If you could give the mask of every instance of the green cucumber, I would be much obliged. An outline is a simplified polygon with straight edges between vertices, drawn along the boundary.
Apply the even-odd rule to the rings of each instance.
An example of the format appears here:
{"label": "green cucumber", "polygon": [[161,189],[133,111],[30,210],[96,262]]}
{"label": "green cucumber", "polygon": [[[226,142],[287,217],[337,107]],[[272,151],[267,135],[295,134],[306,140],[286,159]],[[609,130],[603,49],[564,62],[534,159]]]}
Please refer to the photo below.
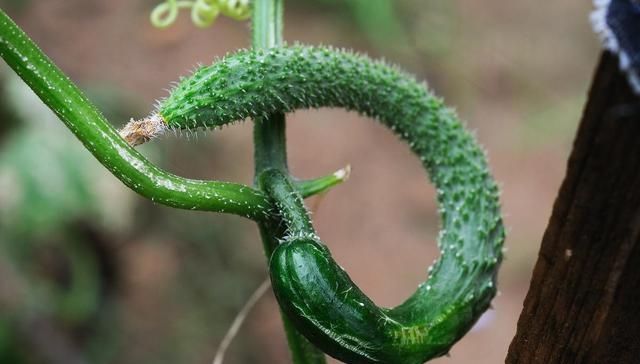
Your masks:
{"label": "green cucumber", "polygon": [[[354,283],[347,274],[333,259],[329,251],[317,237],[300,196],[284,174],[277,170],[269,170],[260,175],[260,186],[271,199],[283,223],[284,231],[281,243],[272,254],[269,265],[273,288],[279,305],[295,326],[308,340],[328,354],[347,363],[418,364],[447,353],[453,344],[463,336],[487,308],[495,294],[495,274],[499,260],[499,252],[492,249],[489,258],[480,256],[467,262],[459,259],[462,255],[446,253],[431,271],[430,277],[408,301],[393,309],[378,308]],[[467,245],[483,246],[486,242],[477,240]]]}
{"label": "green cucumber", "polygon": [[442,229],[438,241],[442,256],[429,270],[428,278],[403,304],[392,309],[379,308],[364,295],[332,258],[313,230],[299,195],[281,172],[271,171],[261,179],[261,188],[275,202],[276,214],[285,222],[281,245],[276,248],[270,263],[272,281],[279,304],[300,332],[328,354],[348,363],[390,363],[417,364],[446,353],[452,345],[466,333],[488,307],[496,292],[496,274],[501,261],[504,236],[497,187],[489,172],[484,153],[453,112],[412,77],[386,64],[346,52],[325,48],[295,46],[258,51],[243,51],[203,68],[181,81],[168,98],[160,103],[156,114],[171,128],[187,129],[220,127],[234,121],[304,108],[327,107],[342,107],[377,119],[403,139],[421,160],[437,190]]}

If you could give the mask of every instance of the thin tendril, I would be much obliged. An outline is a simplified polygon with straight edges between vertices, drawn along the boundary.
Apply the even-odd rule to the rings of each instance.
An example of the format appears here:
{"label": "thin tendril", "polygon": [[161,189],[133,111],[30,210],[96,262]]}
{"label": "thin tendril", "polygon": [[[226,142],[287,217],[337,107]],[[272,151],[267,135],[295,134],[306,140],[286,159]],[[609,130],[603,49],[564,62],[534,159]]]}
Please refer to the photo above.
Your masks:
{"label": "thin tendril", "polygon": [[222,364],[224,360],[225,354],[229,346],[237,334],[249,313],[257,303],[261,297],[263,297],[271,285],[270,279],[268,276],[249,298],[234,320],[231,326],[222,341],[217,351],[212,364]]}
{"label": "thin tendril", "polygon": [[197,26],[203,28],[212,25],[216,19],[220,14],[239,21],[248,19],[251,14],[251,5],[250,0],[166,0],[158,5],[151,11],[150,20],[153,25],[159,28],[166,28],[173,24],[176,20],[180,9],[191,9],[190,17],[193,23]]}
{"label": "thin tendril", "polygon": [[201,28],[205,28],[213,24],[213,23],[220,13],[220,9],[218,5],[215,0],[195,0],[191,9],[191,19],[193,23],[197,26]]}
{"label": "thin tendril", "polygon": [[250,0],[219,0],[220,5],[222,14],[233,19],[238,20],[244,20],[249,18],[251,14],[251,7]]}

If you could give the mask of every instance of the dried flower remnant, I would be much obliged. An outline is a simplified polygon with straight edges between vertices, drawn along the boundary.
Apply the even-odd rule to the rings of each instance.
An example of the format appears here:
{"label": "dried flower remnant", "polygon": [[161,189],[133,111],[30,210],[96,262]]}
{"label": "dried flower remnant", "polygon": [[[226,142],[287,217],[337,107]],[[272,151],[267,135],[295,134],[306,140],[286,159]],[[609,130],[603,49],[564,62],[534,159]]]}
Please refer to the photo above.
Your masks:
{"label": "dried flower remnant", "polygon": [[122,128],[119,132],[122,138],[126,140],[131,146],[137,146],[142,144],[165,133],[168,129],[162,118],[157,114],[151,114],[151,115],[140,120],[135,120],[133,119]]}

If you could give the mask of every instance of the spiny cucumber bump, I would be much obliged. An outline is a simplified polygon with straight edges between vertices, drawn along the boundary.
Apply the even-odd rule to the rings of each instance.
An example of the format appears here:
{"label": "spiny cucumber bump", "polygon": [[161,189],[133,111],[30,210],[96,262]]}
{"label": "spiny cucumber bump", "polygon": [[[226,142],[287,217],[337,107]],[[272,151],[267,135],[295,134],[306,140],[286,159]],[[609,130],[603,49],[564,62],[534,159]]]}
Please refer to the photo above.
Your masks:
{"label": "spiny cucumber bump", "polygon": [[[446,354],[451,346],[465,334],[489,306],[496,293],[496,273],[502,259],[502,247],[505,235],[500,210],[498,188],[488,170],[485,153],[451,110],[422,83],[395,67],[347,51],[324,47],[297,46],[255,51],[246,50],[225,57],[212,65],[200,68],[192,76],[182,79],[166,99],[162,100],[155,112],[170,129],[216,128],[239,120],[258,117],[277,112],[290,112],[300,109],[327,107],[345,108],[376,119],[405,141],[422,162],[437,190],[437,198],[440,206],[441,230],[438,240],[441,256],[430,270],[426,281],[402,304],[392,309],[381,309],[389,319],[401,326],[396,335],[385,334],[392,344],[375,341],[360,347],[362,337],[354,336],[347,324],[337,333],[318,326],[318,318],[304,302],[305,297],[292,292],[279,302],[308,339],[330,354],[348,362],[369,363],[421,363],[433,357]],[[317,240],[294,235],[276,250],[286,265],[296,250],[314,249]],[[284,277],[295,272],[274,262],[272,257],[271,271],[280,269]],[[358,291],[351,291],[352,302],[365,300],[366,296]],[[417,332],[423,342],[411,342],[405,336]],[[338,318],[340,308],[326,306],[325,310]],[[299,289],[312,289],[300,282]],[[342,282],[351,282],[345,272]]]}

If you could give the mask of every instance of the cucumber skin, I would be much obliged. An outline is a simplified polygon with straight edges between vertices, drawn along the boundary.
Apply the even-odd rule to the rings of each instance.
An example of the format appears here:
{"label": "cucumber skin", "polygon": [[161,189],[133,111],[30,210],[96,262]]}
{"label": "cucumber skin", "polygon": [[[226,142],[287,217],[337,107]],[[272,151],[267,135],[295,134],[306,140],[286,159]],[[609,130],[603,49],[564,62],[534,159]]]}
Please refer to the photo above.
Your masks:
{"label": "cucumber skin", "polygon": [[[298,109],[326,107],[343,107],[383,121],[395,120],[399,113],[413,121],[427,107],[431,109],[443,109],[442,101],[430,95],[422,84],[418,84],[411,76],[395,68],[360,55],[325,47],[294,46],[261,50],[244,50],[223,58],[211,65],[200,68],[187,78],[182,78],[167,98],[160,102],[158,111],[169,127],[178,129],[215,128],[243,119],[264,116],[274,112],[291,112]],[[429,105],[414,103],[419,100],[423,100],[429,98]]]}
{"label": "cucumber skin", "polygon": [[[326,48],[296,46],[262,51],[242,51],[195,72],[193,76],[182,80],[157,110],[171,128],[215,128],[250,117],[315,107],[342,107],[377,119],[403,139],[420,159],[437,189],[442,229],[438,241],[442,257],[430,268],[428,278],[407,301],[393,309],[377,308],[353,283],[315,239],[294,237],[277,248],[271,259],[271,277],[279,304],[301,332],[313,343],[332,355],[348,363],[420,363],[443,354],[467,332],[488,307],[496,292],[496,274],[501,261],[504,233],[498,197],[498,189],[489,172],[484,153],[453,112],[412,77],[396,69],[362,56]],[[365,317],[382,319],[386,324],[364,321]],[[328,284],[320,288],[322,282],[333,282],[337,289],[330,290]],[[340,288],[352,292],[340,299]],[[326,323],[335,324],[327,329]]]}
{"label": "cucumber skin", "polygon": [[280,306],[288,315],[298,330],[303,333],[309,340],[329,355],[344,362],[354,364],[363,363],[414,364],[424,363],[426,357],[433,357],[448,350],[447,345],[431,345],[427,348],[421,346],[418,358],[409,347],[400,347],[394,343],[393,333],[402,330],[402,326],[388,318],[383,309],[378,308],[351,280],[347,274],[335,263],[321,243],[307,238],[297,238],[281,245],[275,250],[270,261],[270,271],[273,288]]}
{"label": "cucumber skin", "polygon": [[[426,322],[421,317],[400,315],[392,310],[377,307],[355,284],[348,275],[333,259],[328,250],[320,241],[309,238],[296,238],[277,246],[270,260],[270,273],[274,292],[281,308],[308,340],[331,356],[348,364],[373,363],[398,364],[420,364],[426,361],[446,354],[454,343],[468,331],[481,313],[488,308],[489,302],[472,302],[468,300],[452,306],[433,322]],[[487,289],[486,296],[495,294]]]}

